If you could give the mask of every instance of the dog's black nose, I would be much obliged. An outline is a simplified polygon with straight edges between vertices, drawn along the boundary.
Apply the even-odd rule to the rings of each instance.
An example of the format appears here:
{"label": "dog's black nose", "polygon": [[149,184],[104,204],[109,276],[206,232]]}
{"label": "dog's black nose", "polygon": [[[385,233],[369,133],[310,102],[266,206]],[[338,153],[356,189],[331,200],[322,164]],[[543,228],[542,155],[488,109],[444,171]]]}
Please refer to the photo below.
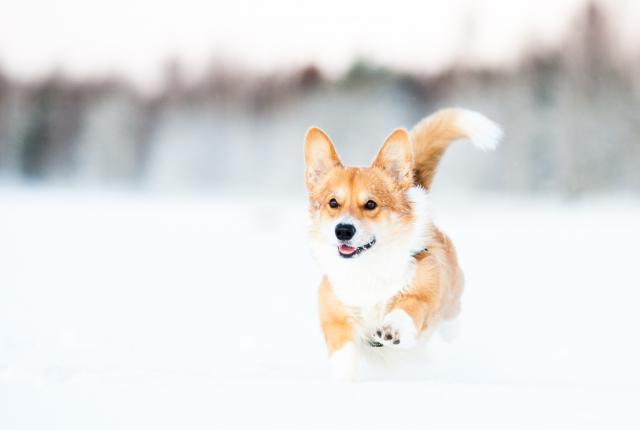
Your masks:
{"label": "dog's black nose", "polygon": [[352,239],[356,232],[356,228],[351,224],[345,224],[341,223],[336,226],[335,231],[336,237],[340,240],[346,241]]}

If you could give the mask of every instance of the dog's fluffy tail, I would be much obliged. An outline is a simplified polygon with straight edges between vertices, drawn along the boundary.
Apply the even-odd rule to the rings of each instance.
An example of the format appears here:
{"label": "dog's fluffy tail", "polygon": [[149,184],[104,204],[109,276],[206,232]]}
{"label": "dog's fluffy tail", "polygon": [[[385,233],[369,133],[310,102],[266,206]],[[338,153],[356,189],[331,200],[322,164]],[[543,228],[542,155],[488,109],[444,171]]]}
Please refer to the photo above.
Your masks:
{"label": "dog's fluffy tail", "polygon": [[495,149],[502,138],[503,133],[498,125],[484,116],[474,111],[456,108],[451,108],[438,111],[422,120],[411,130],[410,134],[414,150],[414,168],[415,182],[429,191],[433,178],[441,158],[450,144],[454,141],[460,139],[467,139],[475,146],[485,151]]}

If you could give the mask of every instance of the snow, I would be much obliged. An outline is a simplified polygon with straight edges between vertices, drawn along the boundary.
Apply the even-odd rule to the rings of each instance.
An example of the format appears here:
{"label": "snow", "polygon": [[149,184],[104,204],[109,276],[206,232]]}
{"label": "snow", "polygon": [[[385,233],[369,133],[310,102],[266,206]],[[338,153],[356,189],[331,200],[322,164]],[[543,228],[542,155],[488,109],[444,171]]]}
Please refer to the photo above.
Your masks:
{"label": "snow", "polygon": [[0,429],[275,428],[559,428],[639,428],[640,420],[636,410],[640,398],[639,287],[635,246],[640,240],[640,201],[595,199],[572,203],[499,197],[434,197],[436,222],[454,238],[467,281],[459,336],[450,344],[434,336],[424,366],[414,374],[345,385],[328,381],[328,362],[317,320],[315,297],[320,274],[311,258],[305,239],[306,217],[304,199],[235,198],[216,196],[157,196],[127,192],[90,192],[4,188],[0,188]]}

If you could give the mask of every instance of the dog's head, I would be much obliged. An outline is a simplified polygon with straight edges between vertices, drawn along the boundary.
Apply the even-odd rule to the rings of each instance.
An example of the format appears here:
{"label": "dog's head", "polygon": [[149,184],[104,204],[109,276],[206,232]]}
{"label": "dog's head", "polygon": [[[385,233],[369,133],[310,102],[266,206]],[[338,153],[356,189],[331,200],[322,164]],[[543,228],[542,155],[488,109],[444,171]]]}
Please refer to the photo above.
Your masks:
{"label": "dog's head", "polygon": [[305,145],[306,182],[309,193],[311,221],[310,236],[313,248],[338,259],[364,258],[367,254],[380,253],[385,249],[406,252],[408,257],[412,248],[423,248],[424,234],[416,230],[415,222],[427,223],[417,212],[417,197],[421,199],[425,196],[424,190],[414,187],[412,146],[407,130],[397,129],[388,136],[370,167],[360,168],[343,166],[329,137],[320,128],[312,128],[307,132]]}

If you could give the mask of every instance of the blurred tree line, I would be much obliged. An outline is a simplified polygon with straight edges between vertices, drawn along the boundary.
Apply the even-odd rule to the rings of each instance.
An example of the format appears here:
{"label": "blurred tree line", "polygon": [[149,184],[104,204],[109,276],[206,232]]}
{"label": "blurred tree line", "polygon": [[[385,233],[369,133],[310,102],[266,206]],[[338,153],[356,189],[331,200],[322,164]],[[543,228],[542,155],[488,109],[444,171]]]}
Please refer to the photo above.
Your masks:
{"label": "blurred tree line", "polygon": [[186,82],[178,62],[166,66],[164,89],[154,96],[143,95],[125,81],[114,79],[75,82],[57,73],[39,82],[22,82],[0,72],[0,178],[47,182],[140,185],[151,187],[296,190],[302,188],[302,137],[308,125],[320,125],[331,134],[346,162],[366,165],[388,132],[398,126],[408,127],[438,107],[457,105],[481,111],[503,125],[507,135],[504,146],[495,156],[483,158],[472,152],[456,148],[449,157],[451,181],[464,188],[521,192],[557,192],[570,196],[603,191],[640,191],[640,58],[621,57],[613,42],[606,15],[595,5],[590,5],[575,21],[569,37],[555,51],[530,49],[516,67],[503,70],[484,70],[456,64],[434,76],[407,75],[358,60],[340,80],[328,80],[314,65],[281,75],[260,76],[214,63],[205,77],[196,82]]}

